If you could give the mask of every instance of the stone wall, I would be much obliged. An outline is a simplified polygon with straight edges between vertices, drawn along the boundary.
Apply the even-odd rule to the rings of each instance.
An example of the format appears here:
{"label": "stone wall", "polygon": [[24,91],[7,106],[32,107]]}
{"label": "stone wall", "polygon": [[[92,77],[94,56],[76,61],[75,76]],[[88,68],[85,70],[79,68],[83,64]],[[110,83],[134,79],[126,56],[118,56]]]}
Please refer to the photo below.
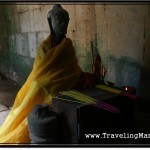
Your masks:
{"label": "stone wall", "polygon": [[7,21],[7,14],[6,16],[7,9],[6,11],[7,7],[4,5],[0,5],[0,19],[1,17],[0,26],[0,34],[1,32],[0,37],[0,72],[4,74],[8,74],[9,70],[9,52],[8,48],[7,33],[7,29],[5,25],[5,24]]}
{"label": "stone wall", "polygon": [[[12,68],[14,80],[16,80],[21,83],[25,81],[29,73],[32,68],[33,63],[36,53],[38,47],[42,40],[46,38],[50,32],[46,17],[48,12],[52,7],[54,5],[44,5],[41,3],[34,5],[8,5],[8,19],[10,23],[10,27],[13,28],[9,34],[9,38],[10,52]],[[96,18],[94,8],[95,10],[95,5],[62,5],[64,9],[68,10],[70,17],[70,21],[68,29],[68,33],[67,36],[71,38],[73,42],[78,60],[81,67],[84,71],[91,72],[92,70],[92,63],[91,42],[94,41],[95,43],[96,23]]]}
{"label": "stone wall", "polygon": [[[150,20],[150,6],[148,5],[112,4],[108,4],[87,3],[85,4],[62,4],[62,7],[68,11],[70,16],[70,21],[67,36],[73,40],[73,45],[74,45],[79,64],[84,71],[91,72],[92,70],[92,48],[93,48],[95,57],[99,53],[102,59],[102,66],[107,69],[107,73],[105,79],[115,83],[115,85],[120,86],[128,85],[136,87],[139,94],[140,87],[148,87],[147,82],[146,82],[149,78],[149,63],[150,57],[149,53],[150,27],[149,28]],[[22,85],[25,81],[32,68],[37,49],[40,43],[50,33],[47,21],[47,12],[51,9],[53,5],[46,4],[39,2],[32,5],[7,5],[7,20],[8,34],[7,34],[9,50],[9,76],[17,81]],[[93,47],[90,47],[92,42]],[[2,26],[1,22],[0,26]]]}
{"label": "stone wall", "polygon": [[148,76],[149,76],[150,68],[149,70],[150,55],[149,51],[150,45],[148,44],[150,39],[150,28],[149,24],[150,20],[150,13],[149,15],[150,6],[146,5],[132,5],[95,5],[96,14],[97,22],[96,20],[97,26],[97,39],[98,43],[97,45],[99,53],[101,54],[103,66],[107,68],[107,74],[105,79],[114,82],[118,86],[128,85],[133,86],[137,88],[137,93],[141,95],[145,98],[149,99],[148,93],[150,92],[149,87],[150,80]]}
{"label": "stone wall", "polygon": [[[145,41],[144,32],[148,32],[144,30],[146,25],[145,23],[146,17],[148,13],[148,6],[146,5],[96,5],[97,23],[97,32],[98,48],[100,55],[101,53],[103,65],[107,68],[108,73],[107,71],[106,79],[115,83],[119,86],[125,85],[129,85],[133,86],[138,87],[140,78],[141,68],[143,65],[143,48],[145,44],[144,41]],[[101,12],[98,11],[101,10]]]}

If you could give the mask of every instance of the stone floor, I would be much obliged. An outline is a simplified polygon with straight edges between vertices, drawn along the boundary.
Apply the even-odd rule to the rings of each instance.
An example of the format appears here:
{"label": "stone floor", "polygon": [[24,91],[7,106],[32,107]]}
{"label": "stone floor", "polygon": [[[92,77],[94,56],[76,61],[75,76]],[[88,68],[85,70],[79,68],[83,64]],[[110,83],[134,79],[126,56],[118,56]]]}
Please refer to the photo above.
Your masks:
{"label": "stone floor", "polygon": [[11,110],[11,106],[12,108],[17,92],[19,91],[20,87],[16,82],[10,79],[6,78],[2,79],[0,79],[0,127],[1,127],[6,118],[10,112]]}
{"label": "stone floor", "polygon": [[4,107],[2,108],[5,109],[5,110],[1,110],[0,113],[0,128],[2,126],[4,122],[11,110],[12,109],[10,109],[6,107],[6,110],[5,107],[5,106],[1,104],[0,103],[0,108]]}

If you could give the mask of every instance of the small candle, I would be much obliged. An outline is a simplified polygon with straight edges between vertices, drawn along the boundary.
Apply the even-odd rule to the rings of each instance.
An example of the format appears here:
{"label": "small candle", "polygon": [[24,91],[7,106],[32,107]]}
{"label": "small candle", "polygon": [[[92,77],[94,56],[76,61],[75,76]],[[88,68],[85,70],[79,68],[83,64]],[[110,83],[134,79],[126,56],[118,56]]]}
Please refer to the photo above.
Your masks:
{"label": "small candle", "polygon": [[126,85],[125,89],[127,92],[128,89]]}
{"label": "small candle", "polygon": [[127,86],[123,86],[122,89],[124,91],[132,94],[136,94],[136,88],[135,87]]}

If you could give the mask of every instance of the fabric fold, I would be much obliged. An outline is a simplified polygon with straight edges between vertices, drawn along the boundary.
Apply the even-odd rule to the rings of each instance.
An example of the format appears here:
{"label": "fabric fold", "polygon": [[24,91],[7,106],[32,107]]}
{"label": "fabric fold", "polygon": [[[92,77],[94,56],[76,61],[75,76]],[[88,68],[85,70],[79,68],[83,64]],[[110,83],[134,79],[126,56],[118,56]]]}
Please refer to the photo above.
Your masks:
{"label": "fabric fold", "polygon": [[52,102],[51,97],[56,96],[59,92],[71,89],[76,83],[79,78],[82,69],[78,66],[77,61],[74,50],[72,45],[72,41],[68,38],[65,37],[59,45],[53,47],[51,34],[46,39],[46,40],[42,42],[38,49],[36,57],[34,62],[33,69],[30,74],[25,83],[22,87],[17,94],[11,111],[4,123],[0,129],[0,143],[30,143],[30,139],[29,137],[27,117],[29,113],[33,110],[33,107],[37,104],[48,103],[50,106]]}

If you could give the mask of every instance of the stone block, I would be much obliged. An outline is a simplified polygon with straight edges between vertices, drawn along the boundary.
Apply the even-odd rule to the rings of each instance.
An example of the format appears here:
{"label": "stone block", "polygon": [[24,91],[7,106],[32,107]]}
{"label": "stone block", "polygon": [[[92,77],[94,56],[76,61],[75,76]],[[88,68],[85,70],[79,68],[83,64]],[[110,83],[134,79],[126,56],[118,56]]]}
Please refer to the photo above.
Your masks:
{"label": "stone block", "polygon": [[11,53],[16,53],[16,45],[15,40],[16,42],[16,36],[15,35],[11,35],[9,38],[9,49]]}
{"label": "stone block", "polygon": [[13,76],[13,80],[14,80],[18,83],[22,85],[26,80],[29,74],[30,73],[33,66],[34,58],[22,56],[20,55],[12,55],[13,59],[13,68],[12,75],[11,79]]}
{"label": "stone block", "polygon": [[144,16],[148,14],[148,5],[123,5],[123,10],[122,8],[123,15],[123,19],[133,20],[137,20],[143,22],[144,20]]}
{"label": "stone block", "polygon": [[85,68],[86,64],[85,66],[87,58],[83,56],[79,56],[81,57],[78,56],[78,62],[79,65],[83,71],[86,71],[86,66]]}
{"label": "stone block", "polygon": [[31,30],[31,22],[30,11],[25,11],[27,12],[20,13],[19,16],[19,20],[20,28],[21,32],[30,32]]}
{"label": "stone block", "polygon": [[35,32],[35,26],[34,15],[34,11],[32,10],[30,10],[29,14],[30,12],[30,32]]}
{"label": "stone block", "polygon": [[44,39],[43,37],[43,33],[42,32],[38,32],[37,34],[36,32],[36,41],[37,49],[39,47],[41,43]]}
{"label": "stone block", "polygon": [[16,43],[15,41],[16,47],[16,51],[18,55],[27,56],[28,56],[28,38],[26,33],[22,34],[16,34]]}
{"label": "stone block", "polygon": [[83,15],[84,5],[75,5],[75,11],[76,15],[75,19],[76,23],[76,29],[78,30],[85,29],[84,16]]}
{"label": "stone block", "polygon": [[48,10],[44,10],[42,7],[41,9],[37,9],[33,11],[34,16],[33,20],[34,18],[34,31],[36,32],[38,32],[41,31],[39,32],[44,31],[49,31],[49,28],[47,20],[47,16]]}
{"label": "stone block", "polygon": [[124,42],[123,44],[122,39],[124,35],[123,30],[122,21],[116,21],[118,22],[110,20],[109,19],[108,26],[108,51],[109,55],[112,55],[116,57],[120,57],[122,55],[121,51],[122,52],[124,48]]}
{"label": "stone block", "polygon": [[30,10],[40,9],[41,5],[40,6],[40,2],[36,2],[36,4],[34,5],[29,5],[29,10],[32,11]]}
{"label": "stone block", "polygon": [[23,13],[29,10],[29,5],[24,4],[22,5],[16,5],[17,9],[18,14],[19,13]]}
{"label": "stone block", "polygon": [[123,7],[122,9],[123,5],[106,5],[103,7],[105,7],[104,11],[105,15],[105,19],[110,20],[110,19],[115,20],[121,20],[122,18],[122,11]]}
{"label": "stone block", "polygon": [[101,57],[103,65],[106,66],[107,64],[108,50],[108,25],[106,24],[109,24],[105,21],[101,21],[100,23],[99,21],[99,26],[97,26],[97,36],[96,34],[97,40],[97,47],[99,54]]}
{"label": "stone block", "polygon": [[92,58],[90,58],[86,56],[87,57],[81,56],[79,57],[78,58],[78,63],[82,70],[86,72],[91,72],[92,70]]}
{"label": "stone block", "polygon": [[96,4],[95,5],[95,9],[96,21],[97,25],[98,25],[100,21],[104,21],[105,17],[104,19],[104,8],[105,6],[104,5]]}
{"label": "stone block", "polygon": [[44,4],[42,5],[43,11],[44,9],[47,13],[52,9],[53,5],[50,3],[46,4]]}
{"label": "stone block", "polygon": [[67,31],[67,35],[66,36],[72,40],[74,43],[74,39],[76,32],[76,30],[72,30],[68,29]]}
{"label": "stone block", "polygon": [[106,75],[104,79],[107,81],[109,81],[113,83],[116,83],[116,74],[115,65],[113,64],[114,65],[109,64],[111,63],[109,58],[109,61],[107,62],[107,66],[108,67],[104,66],[105,67],[107,71]]}
{"label": "stone block", "polygon": [[46,5],[42,5],[41,8],[41,31],[45,31],[48,32],[50,30],[49,27],[47,19],[47,13],[49,12],[50,8],[51,7],[46,7]]}
{"label": "stone block", "polygon": [[115,83],[116,84],[114,85],[119,87],[127,85],[130,86],[138,87],[139,82],[140,78],[140,65],[137,63],[131,61],[130,59],[123,57],[119,59],[118,59],[114,57],[109,57],[108,67],[107,69],[107,73],[105,79],[106,80],[110,81]]}
{"label": "stone block", "polygon": [[29,50],[28,48],[29,57],[34,58],[35,58],[37,50],[36,36],[36,34],[34,33],[28,33],[28,38]]}
{"label": "stone block", "polygon": [[123,46],[122,47],[120,54],[123,56],[125,56],[135,61],[136,62],[142,62],[143,53],[144,37],[144,23],[139,23],[139,21],[138,21],[130,20],[132,21],[128,21],[124,22],[123,31],[122,39],[122,43],[119,44]]}
{"label": "stone block", "polygon": [[68,30],[75,30],[76,28],[76,24],[74,16],[75,18],[75,5],[62,5],[63,8],[68,11],[70,20],[69,23]]}
{"label": "stone block", "polygon": [[74,48],[77,56],[82,57],[80,56],[85,57],[87,56],[87,55],[85,47],[79,46],[78,42],[77,44],[76,42],[78,41],[74,42],[73,46],[74,45],[75,45]]}
{"label": "stone block", "polygon": [[40,26],[41,21],[40,20],[41,18],[39,12],[41,12],[37,9],[38,10],[33,10],[33,14],[34,28],[34,32],[40,31],[40,30],[41,24]]}
{"label": "stone block", "polygon": [[130,21],[124,20],[116,22],[109,20],[108,27],[108,51],[109,55],[112,55],[119,58],[125,56],[137,62],[141,62],[142,61],[142,57],[144,38],[144,24],[134,20]]}
{"label": "stone block", "polygon": [[79,31],[78,29],[74,35],[74,41],[73,42],[75,43],[75,47],[78,46],[76,47],[81,47],[80,51],[82,52],[85,47],[86,47],[85,34],[85,30],[81,30],[81,28]]}

